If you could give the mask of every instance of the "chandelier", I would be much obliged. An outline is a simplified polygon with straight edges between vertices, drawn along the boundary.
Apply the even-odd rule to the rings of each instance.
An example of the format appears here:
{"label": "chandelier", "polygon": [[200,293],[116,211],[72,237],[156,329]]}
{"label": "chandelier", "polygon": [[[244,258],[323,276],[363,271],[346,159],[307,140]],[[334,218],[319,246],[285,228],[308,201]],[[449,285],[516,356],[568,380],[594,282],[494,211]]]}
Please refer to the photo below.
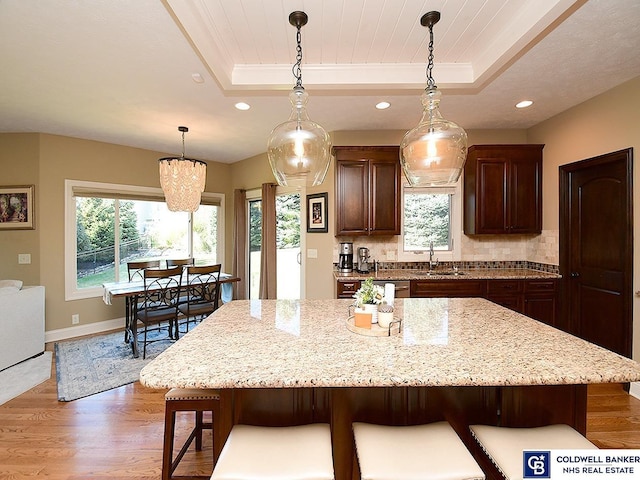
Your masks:
{"label": "chandelier", "polygon": [[421,25],[428,27],[430,35],[428,64],[427,69],[427,86],[421,97],[423,108],[422,118],[417,126],[405,134],[400,146],[400,161],[407,180],[411,186],[443,186],[456,184],[463,169],[467,154],[467,133],[455,123],[443,118],[439,110],[441,94],[438,90],[432,75],[433,63],[433,27],[440,19],[440,12],[432,11],[422,16]]}
{"label": "chandelier", "polygon": [[289,15],[289,23],[297,29],[297,49],[296,62],[292,69],[296,83],[289,97],[292,107],[289,119],[275,127],[269,136],[267,154],[271,168],[278,184],[282,186],[313,186],[321,184],[324,180],[330,164],[331,154],[331,140],[323,127],[309,119],[306,107],[308,96],[302,84],[301,61],[302,63],[301,27],[307,24],[308,18],[305,12],[295,11]]}
{"label": "chandelier", "polygon": [[188,127],[181,126],[177,128],[182,134],[182,155],[179,157],[164,157],[159,159],[159,167],[160,183],[165,196],[166,203],[170,211],[178,211],[193,212],[199,209],[201,198],[201,194],[204,190],[206,178],[206,163],[200,160],[186,158],[184,154],[185,150],[185,132],[188,132]]}

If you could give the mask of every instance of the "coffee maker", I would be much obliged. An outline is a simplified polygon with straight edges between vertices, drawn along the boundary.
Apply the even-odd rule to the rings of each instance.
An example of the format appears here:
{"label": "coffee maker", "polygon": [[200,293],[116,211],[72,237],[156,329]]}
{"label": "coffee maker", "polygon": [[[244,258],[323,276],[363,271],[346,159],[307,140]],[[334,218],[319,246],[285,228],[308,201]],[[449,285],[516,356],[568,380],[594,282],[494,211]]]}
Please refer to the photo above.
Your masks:
{"label": "coffee maker", "polygon": [[358,250],[357,271],[360,273],[369,273],[369,249],[366,247],[359,247]]}
{"label": "coffee maker", "polygon": [[350,242],[341,242],[340,245],[340,251],[339,255],[338,268],[339,272],[344,273],[351,273],[353,270],[353,244]]}

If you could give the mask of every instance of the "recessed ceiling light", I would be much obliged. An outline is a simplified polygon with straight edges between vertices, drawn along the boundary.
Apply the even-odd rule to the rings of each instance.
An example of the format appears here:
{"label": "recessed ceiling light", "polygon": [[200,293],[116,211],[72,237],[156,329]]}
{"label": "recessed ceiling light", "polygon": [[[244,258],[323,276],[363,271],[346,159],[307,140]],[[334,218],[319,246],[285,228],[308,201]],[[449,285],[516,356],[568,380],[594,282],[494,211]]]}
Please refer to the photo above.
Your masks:
{"label": "recessed ceiling light", "polygon": [[194,82],[200,84],[204,83],[204,78],[198,73],[193,73],[192,76],[192,78]]}
{"label": "recessed ceiling light", "polygon": [[532,105],[533,103],[533,101],[529,100],[523,100],[515,105],[517,109],[518,108],[526,108]]}
{"label": "recessed ceiling light", "polygon": [[383,101],[376,104],[376,108],[380,110],[382,110],[386,109],[390,107],[390,103],[385,101]]}
{"label": "recessed ceiling light", "polygon": [[248,110],[252,107],[250,105],[244,102],[239,102],[235,104],[235,108],[236,108],[239,110]]}

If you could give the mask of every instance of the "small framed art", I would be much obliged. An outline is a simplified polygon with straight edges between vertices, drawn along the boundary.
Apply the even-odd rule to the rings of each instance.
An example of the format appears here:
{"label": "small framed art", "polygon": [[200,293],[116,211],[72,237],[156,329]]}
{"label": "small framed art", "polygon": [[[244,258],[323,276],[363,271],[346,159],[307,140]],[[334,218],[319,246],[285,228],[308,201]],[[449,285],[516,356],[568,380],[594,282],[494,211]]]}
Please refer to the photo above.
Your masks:
{"label": "small framed art", "polygon": [[28,186],[0,186],[0,230],[31,229],[35,228],[34,189],[34,185]]}
{"label": "small framed art", "polygon": [[328,193],[315,194],[307,195],[307,233],[328,233],[328,215],[327,211]]}

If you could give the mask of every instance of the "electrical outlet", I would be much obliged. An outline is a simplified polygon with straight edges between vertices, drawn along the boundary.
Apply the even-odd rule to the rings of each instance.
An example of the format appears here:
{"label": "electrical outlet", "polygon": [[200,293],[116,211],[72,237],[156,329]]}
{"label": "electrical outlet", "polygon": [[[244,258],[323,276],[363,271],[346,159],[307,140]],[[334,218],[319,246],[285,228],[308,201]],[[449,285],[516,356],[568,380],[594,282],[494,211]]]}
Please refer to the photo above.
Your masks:
{"label": "electrical outlet", "polygon": [[18,254],[18,263],[21,264],[31,264],[31,255],[27,253],[28,254]]}
{"label": "electrical outlet", "polygon": [[72,317],[72,324],[79,324],[79,314],[73,314]]}

